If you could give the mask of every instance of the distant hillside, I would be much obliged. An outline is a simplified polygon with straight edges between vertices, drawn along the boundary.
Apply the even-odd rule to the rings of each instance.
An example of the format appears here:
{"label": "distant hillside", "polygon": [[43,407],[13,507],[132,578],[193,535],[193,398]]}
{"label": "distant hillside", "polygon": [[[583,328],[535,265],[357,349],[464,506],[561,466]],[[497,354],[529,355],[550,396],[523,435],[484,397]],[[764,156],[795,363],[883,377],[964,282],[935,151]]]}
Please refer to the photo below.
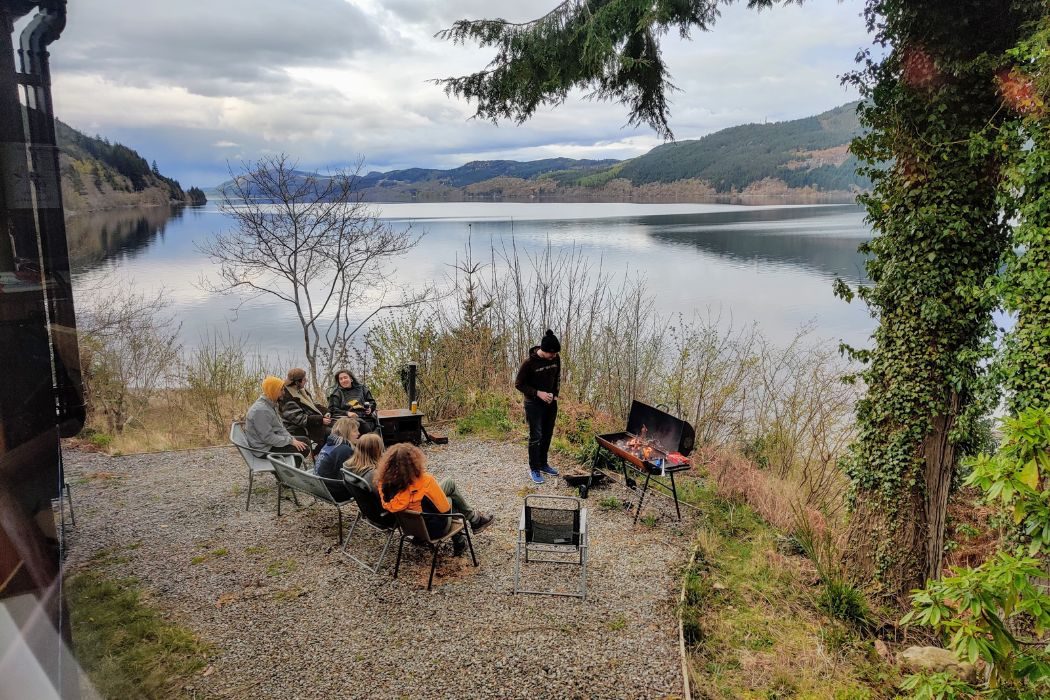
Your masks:
{"label": "distant hillside", "polygon": [[[723,196],[741,197],[760,196],[817,200],[832,198],[840,201],[871,185],[855,172],[857,160],[848,153],[848,144],[860,132],[855,101],[813,117],[768,124],[751,124],[732,127],[698,139],[664,144],[639,157],[625,161],[558,158],[524,162],[503,160],[472,162],[451,170],[417,168],[369,173],[359,179],[359,194],[367,201],[450,201],[492,199],[564,201],[691,201]],[[299,177],[312,175],[301,171]]]}
{"label": "distant hillside", "polygon": [[637,185],[691,179],[703,180],[718,192],[742,191],[763,180],[780,180],[793,189],[809,187],[823,191],[867,188],[871,184],[856,174],[856,159],[847,152],[848,144],[860,131],[856,110],[858,103],[854,102],[813,117],[770,124],[749,124],[728,128],[699,139],[661,145],[644,155],[624,163],[615,175]]}
{"label": "distant hillside", "polygon": [[99,137],[90,137],[56,119],[56,130],[62,179],[63,202],[67,213],[81,212],[127,206],[202,203],[206,201],[203,192],[195,187],[184,191],[179,181],[163,176],[156,167],[132,149]]}

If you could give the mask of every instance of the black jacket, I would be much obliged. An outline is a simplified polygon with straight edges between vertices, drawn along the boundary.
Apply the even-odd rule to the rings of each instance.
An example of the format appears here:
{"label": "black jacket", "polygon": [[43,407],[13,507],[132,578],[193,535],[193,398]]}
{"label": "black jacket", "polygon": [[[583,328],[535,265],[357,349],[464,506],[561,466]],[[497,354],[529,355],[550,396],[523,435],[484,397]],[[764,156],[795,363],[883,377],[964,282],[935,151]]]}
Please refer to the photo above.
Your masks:
{"label": "black jacket", "polygon": [[364,403],[372,403],[375,410],[375,401],[367,386],[359,382],[354,378],[349,388],[344,388],[338,385],[333,389],[328,398],[328,410],[333,418],[345,417],[351,412],[360,416],[364,415]]}
{"label": "black jacket", "polygon": [[560,384],[560,355],[550,360],[541,358],[538,354],[540,346],[535,346],[530,349],[528,358],[523,362],[517,373],[515,380],[515,388],[523,394],[526,399],[535,399],[537,391],[551,392],[557,398]]}

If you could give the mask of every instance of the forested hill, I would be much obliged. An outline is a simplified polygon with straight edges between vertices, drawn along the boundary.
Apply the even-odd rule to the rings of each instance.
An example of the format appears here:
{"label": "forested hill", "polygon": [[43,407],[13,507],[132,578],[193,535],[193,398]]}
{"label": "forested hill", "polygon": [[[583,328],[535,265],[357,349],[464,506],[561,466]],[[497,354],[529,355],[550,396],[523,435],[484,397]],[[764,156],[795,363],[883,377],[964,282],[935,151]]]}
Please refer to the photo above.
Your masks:
{"label": "forested hill", "polygon": [[[834,197],[839,202],[871,184],[856,174],[856,159],[848,153],[848,144],[860,132],[855,101],[812,117],[776,123],[740,125],[719,131],[702,138],[665,144],[629,161],[557,158],[525,162],[504,160],[475,161],[451,170],[415,168],[382,172],[374,171],[360,177],[358,185],[362,199],[374,201],[425,201],[491,199],[566,201],[692,201],[721,196],[765,196],[816,199]],[[298,178],[311,175],[297,172]]]}
{"label": "forested hill", "polygon": [[698,139],[661,145],[644,155],[624,163],[616,175],[638,185],[659,182],[664,183],[687,179],[701,179],[719,192],[742,191],[760,181],[770,179],[780,180],[793,188],[811,187],[821,191],[867,188],[871,183],[856,174],[856,160],[847,150],[849,142],[861,131],[856,112],[858,103],[854,102],[812,117],[770,124],[749,124],[728,128]]}
{"label": "forested hill", "polygon": [[205,203],[204,192],[194,186],[185,192],[179,182],[161,174],[155,162],[151,164],[135,150],[99,137],[90,137],[56,119],[56,133],[59,150],[64,205],[67,213],[137,205],[157,205],[173,203]]}

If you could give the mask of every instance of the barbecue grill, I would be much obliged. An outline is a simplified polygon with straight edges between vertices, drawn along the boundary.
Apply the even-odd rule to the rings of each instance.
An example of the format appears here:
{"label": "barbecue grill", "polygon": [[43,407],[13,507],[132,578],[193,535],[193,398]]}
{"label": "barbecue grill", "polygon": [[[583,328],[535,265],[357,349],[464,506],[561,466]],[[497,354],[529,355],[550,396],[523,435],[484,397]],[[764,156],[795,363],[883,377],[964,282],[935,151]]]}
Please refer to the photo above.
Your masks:
{"label": "barbecue grill", "polygon": [[[636,481],[629,476],[628,468],[645,475],[645,481],[635,511],[635,524],[638,519],[645,496],[653,477],[669,477],[671,493],[674,499],[678,521],[682,520],[674,475],[691,467],[688,457],[694,445],[695,431],[690,424],[657,408],[635,400],[631,406],[625,431],[595,436],[598,446],[592,466],[592,474],[604,465],[608,468],[622,470],[627,488],[636,489]],[[661,482],[651,482],[666,487]]]}

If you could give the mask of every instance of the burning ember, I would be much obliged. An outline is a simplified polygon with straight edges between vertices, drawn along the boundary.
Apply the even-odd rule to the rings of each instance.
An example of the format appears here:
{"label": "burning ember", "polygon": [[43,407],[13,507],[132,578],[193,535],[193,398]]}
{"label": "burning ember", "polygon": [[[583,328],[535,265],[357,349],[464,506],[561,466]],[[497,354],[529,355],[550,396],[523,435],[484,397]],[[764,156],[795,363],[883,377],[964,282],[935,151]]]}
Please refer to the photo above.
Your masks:
{"label": "burning ember", "polygon": [[662,447],[654,440],[648,437],[648,429],[644,424],[638,435],[616,441],[616,446],[642,460],[652,462],[663,459],[667,460],[669,464],[676,465],[687,464],[689,460],[678,452],[666,453]]}

